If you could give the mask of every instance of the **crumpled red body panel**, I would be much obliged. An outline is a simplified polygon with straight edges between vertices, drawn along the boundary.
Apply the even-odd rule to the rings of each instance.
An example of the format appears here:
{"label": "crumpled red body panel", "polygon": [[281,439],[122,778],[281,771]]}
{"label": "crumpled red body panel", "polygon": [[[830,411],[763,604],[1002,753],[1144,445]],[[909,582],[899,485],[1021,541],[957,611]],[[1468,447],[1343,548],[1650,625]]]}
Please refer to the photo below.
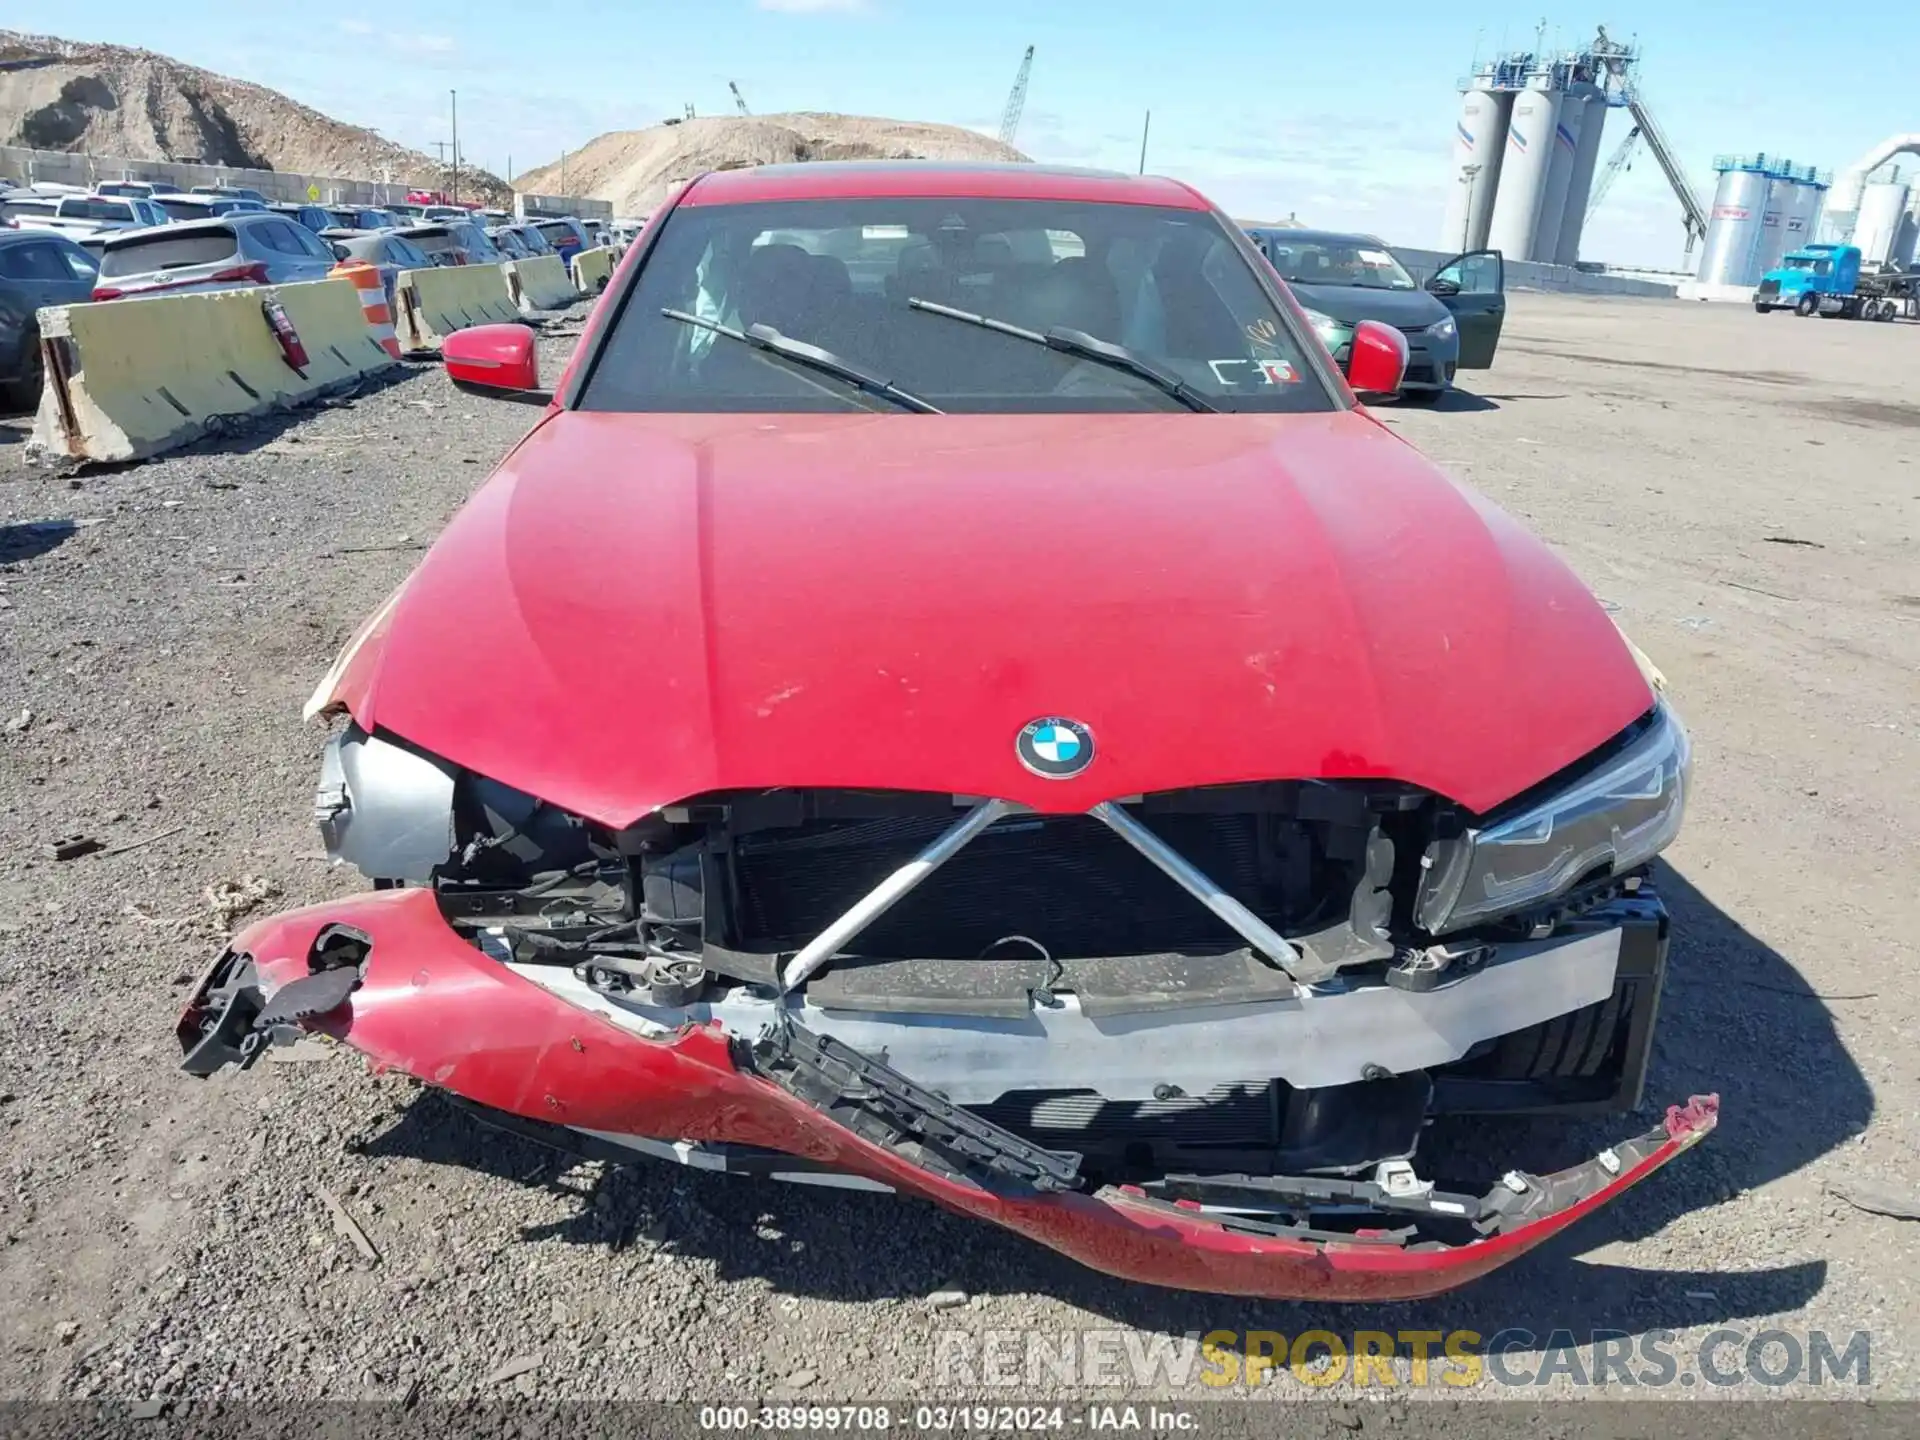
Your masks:
{"label": "crumpled red body panel", "polygon": [[350,925],[373,939],[363,983],[343,1008],[313,1025],[364,1052],[378,1066],[401,1070],[483,1105],[537,1120],[591,1130],[767,1147],[865,1176],[1027,1236],[1102,1272],[1168,1287],[1276,1299],[1390,1300],[1420,1298],[1454,1288],[1504,1265],[1611,1200],[1711,1131],[1716,1118],[1712,1099],[1669,1110],[1665,1143],[1568,1208],[1509,1231],[1457,1247],[1305,1241],[1236,1232],[1201,1213],[1110,1188],[1094,1194],[999,1195],[950,1181],[860,1137],[778,1086],[735,1067],[728,1039],[717,1027],[692,1028],[667,1042],[646,1040],[565,1002],[486,957],[447,926],[430,891],[408,889],[376,893],[298,910],[257,923],[234,939],[233,949],[253,955],[266,991],[305,976],[313,937],[328,924]]}

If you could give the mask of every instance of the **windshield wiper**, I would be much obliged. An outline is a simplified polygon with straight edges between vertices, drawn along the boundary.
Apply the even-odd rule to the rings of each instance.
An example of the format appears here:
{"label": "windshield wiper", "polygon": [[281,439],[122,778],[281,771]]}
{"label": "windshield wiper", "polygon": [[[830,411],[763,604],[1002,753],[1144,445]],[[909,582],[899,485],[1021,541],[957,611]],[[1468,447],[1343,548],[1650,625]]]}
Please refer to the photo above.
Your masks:
{"label": "windshield wiper", "polygon": [[743,331],[697,315],[664,307],[660,314],[676,321],[692,325],[783,358],[796,364],[837,378],[865,393],[876,395],[912,412],[926,414],[945,413],[920,397],[908,392],[820,347],[793,339],[765,324],[755,324]]}
{"label": "windshield wiper", "polygon": [[1072,328],[1054,327],[1043,333],[911,296],[906,303],[910,308],[964,322],[1098,363],[1143,379],[1194,412],[1216,412],[1218,408],[1188,386],[1185,382],[1123,346]]}

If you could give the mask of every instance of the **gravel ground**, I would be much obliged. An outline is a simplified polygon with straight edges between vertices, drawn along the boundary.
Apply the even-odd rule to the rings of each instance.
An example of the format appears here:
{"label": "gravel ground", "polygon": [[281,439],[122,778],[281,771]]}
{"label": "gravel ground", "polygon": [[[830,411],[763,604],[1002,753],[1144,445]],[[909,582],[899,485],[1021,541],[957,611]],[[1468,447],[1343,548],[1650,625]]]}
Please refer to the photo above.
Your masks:
{"label": "gravel ground", "polygon": [[[1465,1291],[1422,1304],[1342,1308],[1181,1295],[1105,1279],[1008,1235],[911,1203],[654,1168],[604,1169],[484,1131],[405,1077],[370,1077],[350,1054],[311,1042],[247,1075],[198,1083],[178,1073],[171,1027],[189,979],[246,915],[341,893],[354,878],[324,865],[308,814],[322,736],[297,711],[339,645],[532,418],[525,408],[459,395],[430,367],[338,408],[138,467],[71,480],[23,464],[20,428],[0,425],[0,1188],[0,1398],[623,1397],[839,1400],[952,1394],[935,1361],[936,1332],[1121,1332],[1140,1344],[1197,1331],[1530,1330],[1515,1368],[1537,1367],[1551,1331],[1677,1332],[1681,1356],[1713,1329],[1872,1332],[1871,1393],[1920,1395],[1920,1226],[1855,1209],[1830,1186],[1920,1197],[1912,935],[1920,910],[1920,552],[1920,410],[1899,387],[1920,349],[1914,326],[1828,324],[1675,303],[1518,296],[1496,371],[1437,410],[1382,410],[1402,433],[1555,542],[1669,675],[1699,744],[1699,795],[1661,883],[1678,921],[1647,1117],[1558,1128],[1486,1123],[1453,1140],[1535,1166],[1638,1130],[1666,1101],[1718,1089],[1724,1121],[1709,1142],[1548,1249]],[[76,831],[131,849],[55,863],[45,845]],[[1125,1397],[1215,1393],[1162,1378]],[[1084,1386],[1034,1383],[1002,1397],[1087,1394]]]}

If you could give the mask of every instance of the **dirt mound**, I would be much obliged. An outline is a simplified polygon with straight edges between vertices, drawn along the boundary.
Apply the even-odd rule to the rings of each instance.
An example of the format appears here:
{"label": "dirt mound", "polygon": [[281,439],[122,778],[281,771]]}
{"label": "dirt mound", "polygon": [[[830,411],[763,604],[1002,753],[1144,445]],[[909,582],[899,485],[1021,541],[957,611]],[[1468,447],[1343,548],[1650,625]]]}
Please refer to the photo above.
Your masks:
{"label": "dirt mound", "polygon": [[996,140],[956,126],[812,112],[763,116],[702,118],[601,135],[560,162],[523,173],[515,182],[520,191],[591,196],[611,202],[617,215],[642,215],[654,208],[676,184],[708,170],[791,162],[858,159],[907,159],[1025,161],[1029,157]]}
{"label": "dirt mound", "polygon": [[[388,141],[370,130],[342,123],[267,88],[227,78],[149,51],[0,30],[0,144],[150,161],[169,160],[399,183],[446,190],[451,173],[433,158]],[[462,166],[461,192],[505,202],[512,193],[497,177]]]}

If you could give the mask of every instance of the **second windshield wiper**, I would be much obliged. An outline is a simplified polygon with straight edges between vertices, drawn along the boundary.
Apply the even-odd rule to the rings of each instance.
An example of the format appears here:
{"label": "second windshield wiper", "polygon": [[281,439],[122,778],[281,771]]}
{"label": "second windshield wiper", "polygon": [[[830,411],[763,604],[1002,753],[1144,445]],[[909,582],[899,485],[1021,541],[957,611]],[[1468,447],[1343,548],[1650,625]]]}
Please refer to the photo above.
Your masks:
{"label": "second windshield wiper", "polygon": [[1194,412],[1214,412],[1219,409],[1179,378],[1125,347],[1072,328],[1054,327],[1043,333],[981,315],[910,296],[906,303],[910,308],[960,321],[1095,362],[1142,378]]}
{"label": "second windshield wiper", "polygon": [[790,338],[770,326],[755,324],[742,331],[707,318],[670,308],[663,308],[661,314],[670,319],[695,326],[839,379],[866,393],[885,399],[906,410],[924,414],[943,414],[938,408],[920,397],[908,392],[820,347]]}

